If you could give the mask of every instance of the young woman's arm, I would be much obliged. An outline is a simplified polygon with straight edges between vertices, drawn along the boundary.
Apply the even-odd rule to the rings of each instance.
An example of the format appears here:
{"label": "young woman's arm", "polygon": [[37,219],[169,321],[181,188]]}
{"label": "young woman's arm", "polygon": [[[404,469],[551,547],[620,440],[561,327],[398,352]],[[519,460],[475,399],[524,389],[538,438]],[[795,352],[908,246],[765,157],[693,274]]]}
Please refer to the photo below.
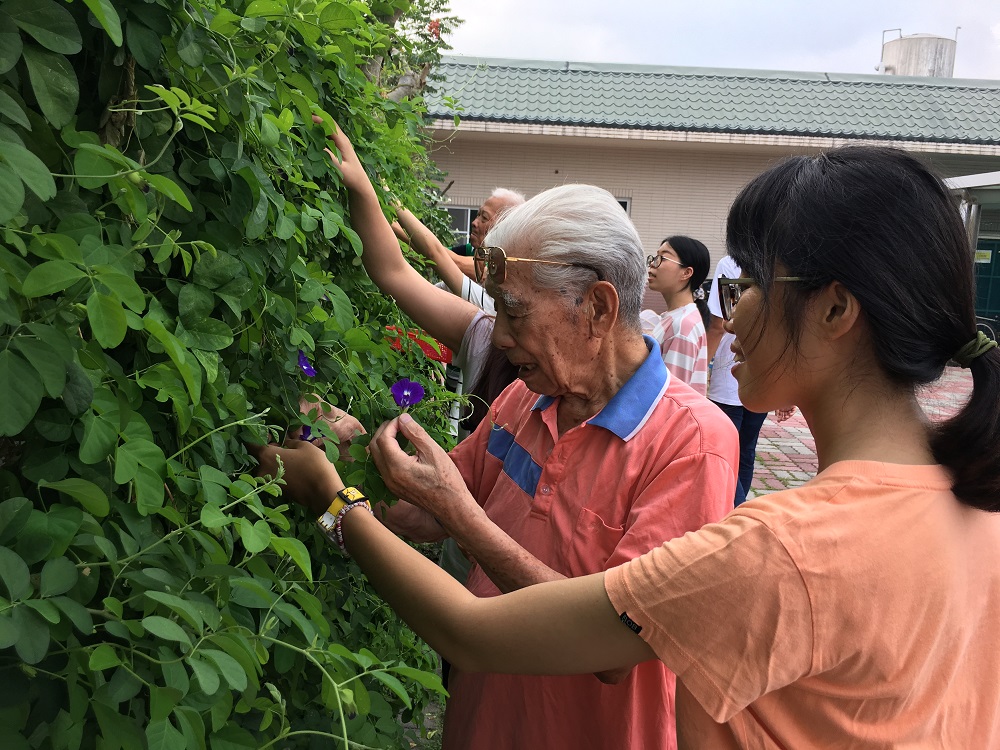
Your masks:
{"label": "young woman's arm", "polygon": [[340,153],[340,158],[327,148],[332,164],[342,173],[344,185],[349,189],[349,201],[352,226],[359,235],[364,247],[362,260],[370,277],[383,292],[392,296],[403,310],[414,322],[454,351],[459,349],[465,332],[477,312],[477,308],[461,298],[435,286],[417,272],[404,258],[395,235],[382,210],[374,189],[349,140],[335,124],[335,131],[330,137]]}
{"label": "young woman's arm", "polygon": [[[403,542],[364,509],[356,508],[345,514],[342,524],[345,545],[379,593],[424,640],[462,670],[534,674],[577,674],[628,667],[655,657],[650,647],[620,621],[604,589],[604,573],[530,586],[498,597],[480,599],[428,559]],[[252,446],[264,473],[275,473],[279,457],[285,470],[285,495],[304,504],[315,517],[321,515],[344,485],[323,451],[304,441],[290,441],[289,447]],[[401,461],[406,455],[397,447]]]}
{"label": "young woman's arm", "polygon": [[441,279],[448,286],[452,293],[461,297],[464,274],[456,264],[455,255],[451,250],[443,245],[434,234],[407,209],[401,206],[397,210],[399,223],[410,239],[409,243],[412,248],[423,255],[435,264],[437,274]]}

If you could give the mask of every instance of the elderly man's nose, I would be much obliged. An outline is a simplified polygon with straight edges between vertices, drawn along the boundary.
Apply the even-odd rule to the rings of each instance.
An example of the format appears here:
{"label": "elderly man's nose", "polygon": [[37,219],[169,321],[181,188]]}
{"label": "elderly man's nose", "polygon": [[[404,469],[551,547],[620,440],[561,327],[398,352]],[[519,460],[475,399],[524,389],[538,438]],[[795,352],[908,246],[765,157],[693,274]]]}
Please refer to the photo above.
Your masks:
{"label": "elderly man's nose", "polygon": [[511,349],[514,345],[514,341],[510,334],[509,327],[505,322],[501,320],[501,316],[497,316],[491,338],[493,345],[500,350]]}

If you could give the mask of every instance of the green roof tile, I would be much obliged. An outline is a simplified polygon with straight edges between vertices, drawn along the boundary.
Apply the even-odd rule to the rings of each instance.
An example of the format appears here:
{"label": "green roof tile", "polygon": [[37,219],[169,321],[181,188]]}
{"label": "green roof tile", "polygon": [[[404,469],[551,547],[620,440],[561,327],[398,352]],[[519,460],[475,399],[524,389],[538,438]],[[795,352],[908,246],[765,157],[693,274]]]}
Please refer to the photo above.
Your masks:
{"label": "green roof tile", "polygon": [[[869,75],[576,63],[445,56],[436,72],[442,79],[426,97],[430,116],[448,118],[458,114],[466,120],[624,128],[951,142],[965,144],[1000,144],[1000,81]],[[457,111],[444,104],[444,96],[454,97],[461,109]]]}

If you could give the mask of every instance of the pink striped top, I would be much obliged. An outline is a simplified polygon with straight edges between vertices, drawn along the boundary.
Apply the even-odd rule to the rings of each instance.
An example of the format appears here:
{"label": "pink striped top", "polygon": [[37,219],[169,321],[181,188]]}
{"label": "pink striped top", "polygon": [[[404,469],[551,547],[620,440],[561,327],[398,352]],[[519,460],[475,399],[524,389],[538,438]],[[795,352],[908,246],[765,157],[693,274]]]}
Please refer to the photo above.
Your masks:
{"label": "pink striped top", "polygon": [[660,346],[662,357],[669,372],[689,385],[702,396],[706,395],[708,378],[706,332],[700,312],[694,302],[664,313],[654,322],[650,318],[649,311],[644,313],[644,332],[654,338]]}

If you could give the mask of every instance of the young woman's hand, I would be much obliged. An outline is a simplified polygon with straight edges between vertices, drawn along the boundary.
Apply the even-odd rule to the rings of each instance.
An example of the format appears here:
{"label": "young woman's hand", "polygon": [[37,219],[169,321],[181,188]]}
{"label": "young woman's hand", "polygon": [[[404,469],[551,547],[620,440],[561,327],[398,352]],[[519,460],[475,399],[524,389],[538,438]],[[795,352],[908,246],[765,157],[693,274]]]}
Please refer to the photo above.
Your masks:
{"label": "young woman's hand", "polygon": [[[340,154],[339,158],[331,148],[324,149],[336,169],[341,173],[344,184],[350,191],[371,188],[371,182],[358,157],[351,142],[341,129],[338,124],[334,123],[334,133],[328,136]],[[313,114],[313,121],[318,124],[323,123],[323,119]]]}
{"label": "young woman's hand", "polygon": [[[345,461],[353,460],[349,453],[349,447],[354,438],[360,435],[367,434],[365,427],[357,419],[347,412],[324,401],[315,396],[303,396],[300,401],[299,407],[302,414],[307,415],[312,413],[316,415],[314,421],[318,420],[323,422],[336,437],[341,459]],[[323,438],[315,435],[308,440],[318,446],[323,446]],[[289,434],[289,438],[301,438],[302,429],[300,428]]]}
{"label": "young woman's hand", "polygon": [[328,459],[324,451],[307,441],[289,440],[284,448],[274,445],[247,445],[248,451],[259,461],[258,476],[276,476],[279,459],[284,469],[282,496],[292,500],[308,509],[317,517],[323,514],[333,501],[337,492],[345,487],[335,467]]}

